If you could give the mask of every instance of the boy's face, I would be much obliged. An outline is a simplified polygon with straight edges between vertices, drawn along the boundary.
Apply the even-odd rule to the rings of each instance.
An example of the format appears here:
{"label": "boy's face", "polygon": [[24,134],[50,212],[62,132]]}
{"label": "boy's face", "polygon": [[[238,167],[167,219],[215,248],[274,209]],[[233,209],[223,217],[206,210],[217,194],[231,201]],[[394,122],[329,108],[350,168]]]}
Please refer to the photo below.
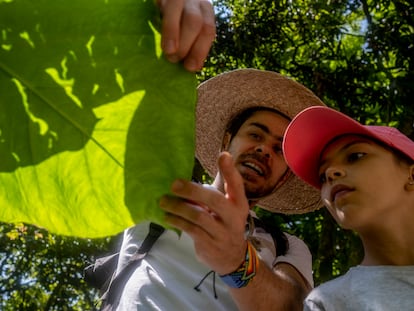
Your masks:
{"label": "boy's face", "polygon": [[393,153],[374,142],[364,137],[356,135],[347,135],[339,138],[330,143],[322,154],[320,160],[319,173],[321,185],[321,197],[332,215],[341,227],[358,231],[368,230],[391,219],[396,213],[396,206],[400,206],[407,202],[405,188],[410,172],[408,165],[397,160]]}
{"label": "boy's face", "polygon": [[284,175],[288,168],[282,153],[282,140],[284,132],[289,124],[289,120],[276,113],[269,111],[257,111],[251,117],[246,120],[232,139],[229,135],[225,136],[223,149],[229,151],[233,157],[237,168],[244,180],[244,184],[247,198],[251,200],[259,199],[268,195],[273,191],[281,178]]}

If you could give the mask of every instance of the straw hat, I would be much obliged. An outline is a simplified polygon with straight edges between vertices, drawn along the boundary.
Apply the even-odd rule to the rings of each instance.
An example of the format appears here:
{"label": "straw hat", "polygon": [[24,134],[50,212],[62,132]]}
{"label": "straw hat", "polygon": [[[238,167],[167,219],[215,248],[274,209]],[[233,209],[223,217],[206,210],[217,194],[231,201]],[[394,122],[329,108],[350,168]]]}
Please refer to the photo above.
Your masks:
{"label": "straw hat", "polygon": [[[218,75],[200,84],[198,88],[198,101],[196,111],[196,157],[211,177],[215,177],[217,173],[217,161],[226,127],[230,120],[240,112],[250,107],[264,106],[275,109],[291,118],[304,109],[310,106],[324,106],[323,102],[308,89],[302,85],[286,77],[274,72],[251,69],[240,69]],[[257,205],[269,211],[287,214],[299,214],[312,211],[322,206],[319,192],[291,173],[288,179],[270,195],[260,200]]]}

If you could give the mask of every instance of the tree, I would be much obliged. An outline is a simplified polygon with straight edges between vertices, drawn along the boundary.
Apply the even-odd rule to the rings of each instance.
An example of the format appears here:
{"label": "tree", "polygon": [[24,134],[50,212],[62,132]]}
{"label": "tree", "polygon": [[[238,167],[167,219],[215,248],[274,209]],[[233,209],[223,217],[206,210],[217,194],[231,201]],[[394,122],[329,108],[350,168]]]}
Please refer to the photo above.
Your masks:
{"label": "tree", "polygon": [[0,228],[0,296],[0,310],[93,310],[98,297],[98,292],[83,281],[83,269],[97,256],[106,254],[111,250],[117,250],[119,240],[117,236],[98,239],[83,239],[54,235],[38,227],[22,224],[9,224],[1,223]]}
{"label": "tree", "polygon": [[413,115],[413,107],[408,104],[413,93],[412,84],[413,80],[414,20],[413,16],[414,8],[406,1],[309,1],[240,1],[225,0],[216,2],[218,35],[205,69],[200,79],[204,79],[226,70],[243,67],[253,67],[278,71],[291,76],[310,88],[329,105],[338,109],[364,122],[399,125],[407,135],[413,135],[412,126],[407,126]]}

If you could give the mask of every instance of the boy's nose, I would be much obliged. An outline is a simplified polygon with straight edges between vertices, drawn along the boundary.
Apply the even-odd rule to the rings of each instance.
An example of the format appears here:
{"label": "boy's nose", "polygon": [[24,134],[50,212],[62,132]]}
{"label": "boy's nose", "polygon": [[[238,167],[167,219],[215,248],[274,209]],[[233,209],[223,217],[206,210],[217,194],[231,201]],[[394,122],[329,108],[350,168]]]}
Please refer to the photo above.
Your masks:
{"label": "boy's nose", "polygon": [[341,169],[343,168],[335,167],[330,167],[326,169],[325,173],[328,180],[328,181],[332,181],[338,178],[344,177],[346,175],[345,170]]}

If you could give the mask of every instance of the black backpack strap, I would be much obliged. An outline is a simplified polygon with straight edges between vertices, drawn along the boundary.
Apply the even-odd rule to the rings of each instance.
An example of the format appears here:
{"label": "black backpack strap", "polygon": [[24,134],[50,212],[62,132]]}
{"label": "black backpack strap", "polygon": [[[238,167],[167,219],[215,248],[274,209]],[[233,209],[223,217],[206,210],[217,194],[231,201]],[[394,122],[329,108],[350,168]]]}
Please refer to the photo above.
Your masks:
{"label": "black backpack strap", "polygon": [[[148,235],[146,237],[140,247],[136,253],[144,254],[148,253],[148,252],[152,247],[161,234],[164,232],[165,228],[155,223],[150,223]],[[132,257],[130,261],[134,260]]]}
{"label": "black backpack strap", "polygon": [[100,309],[106,311],[115,310],[118,304],[125,285],[129,278],[132,274],[134,270],[138,267],[141,261],[146,255],[150,250],[158,238],[163,233],[165,229],[161,226],[154,223],[150,223],[149,232],[142,243],[139,249],[133,254],[128,262],[124,268],[116,275],[116,270],[107,289],[101,298],[102,302]]}

